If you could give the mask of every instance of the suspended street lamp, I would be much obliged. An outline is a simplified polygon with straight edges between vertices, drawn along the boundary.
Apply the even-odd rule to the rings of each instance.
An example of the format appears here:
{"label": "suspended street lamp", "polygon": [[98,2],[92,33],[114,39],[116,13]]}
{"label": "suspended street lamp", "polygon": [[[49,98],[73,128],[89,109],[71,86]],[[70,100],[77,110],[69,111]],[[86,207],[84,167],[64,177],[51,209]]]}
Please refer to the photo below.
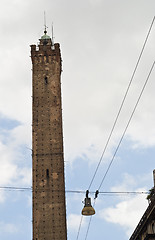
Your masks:
{"label": "suspended street lamp", "polygon": [[86,216],[90,216],[95,214],[95,211],[91,204],[91,198],[88,197],[89,192],[87,189],[86,194],[86,198],[84,200],[84,208],[82,210],[82,215]]}

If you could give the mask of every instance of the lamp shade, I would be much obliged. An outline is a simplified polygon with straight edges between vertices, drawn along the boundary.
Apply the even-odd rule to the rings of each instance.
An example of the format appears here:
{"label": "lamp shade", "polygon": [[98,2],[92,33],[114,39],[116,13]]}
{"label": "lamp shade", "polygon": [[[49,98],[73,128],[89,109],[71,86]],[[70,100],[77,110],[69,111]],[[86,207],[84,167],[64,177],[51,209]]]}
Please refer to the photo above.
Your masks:
{"label": "lamp shade", "polygon": [[90,216],[95,214],[95,211],[91,204],[91,198],[85,198],[85,204],[83,209],[82,210],[82,215],[86,216]]}

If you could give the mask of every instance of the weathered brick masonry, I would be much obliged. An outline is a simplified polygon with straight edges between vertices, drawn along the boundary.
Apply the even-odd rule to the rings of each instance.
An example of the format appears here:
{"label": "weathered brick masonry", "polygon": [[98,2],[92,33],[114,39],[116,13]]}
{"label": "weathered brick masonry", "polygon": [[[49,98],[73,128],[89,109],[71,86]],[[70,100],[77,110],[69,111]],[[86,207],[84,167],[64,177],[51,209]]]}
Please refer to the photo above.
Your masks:
{"label": "weathered brick masonry", "polygon": [[40,39],[39,50],[35,45],[31,45],[32,72],[33,80],[33,136],[33,240],[67,240],[66,219],[65,193],[64,172],[63,145],[62,120],[61,97],[61,85],[60,81],[61,71],[61,57],[59,45],[58,43],[53,46],[50,37],[46,35],[46,30],[45,35]]}

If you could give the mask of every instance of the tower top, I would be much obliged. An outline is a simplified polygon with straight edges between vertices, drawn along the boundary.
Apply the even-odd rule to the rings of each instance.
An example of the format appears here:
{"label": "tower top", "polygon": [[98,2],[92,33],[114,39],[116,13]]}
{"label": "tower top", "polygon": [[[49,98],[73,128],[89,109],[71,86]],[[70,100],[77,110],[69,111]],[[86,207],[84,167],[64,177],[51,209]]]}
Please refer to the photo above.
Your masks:
{"label": "tower top", "polygon": [[45,26],[44,35],[40,38],[44,40],[45,39],[51,39],[51,38],[48,34],[47,36],[47,31]]}

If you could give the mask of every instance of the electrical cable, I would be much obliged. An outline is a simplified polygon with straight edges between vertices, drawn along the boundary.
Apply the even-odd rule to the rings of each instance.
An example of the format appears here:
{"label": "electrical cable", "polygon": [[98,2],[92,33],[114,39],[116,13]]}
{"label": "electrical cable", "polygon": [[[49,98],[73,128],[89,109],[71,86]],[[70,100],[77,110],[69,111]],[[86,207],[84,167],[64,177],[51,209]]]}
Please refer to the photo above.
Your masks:
{"label": "electrical cable", "polygon": [[[124,137],[130,123],[137,107],[142,95],[147,84],[153,69],[155,64],[155,60],[152,65],[146,80],[143,86],[139,96],[136,103],[131,115],[127,124],[121,138],[119,142],[112,158],[108,167],[100,184],[98,190],[99,191],[106,177],[113,162],[117,152],[118,152],[118,150]],[[91,216],[87,229],[86,236],[85,240],[87,239],[88,233],[89,231],[92,218],[92,216]]]}
{"label": "electrical cable", "polygon": [[129,119],[124,131],[118,144],[113,156],[107,169],[101,182],[98,189],[99,191],[105,179],[105,177],[106,177],[113,162],[117,152],[118,152],[118,150],[121,144],[127,130],[132,119],[138,105],[142,95],[147,84],[149,79],[154,67],[155,63],[155,60],[152,65],[146,80],[143,86],[139,96],[136,103],[134,108]]}
{"label": "electrical cable", "polygon": [[[130,80],[126,91],[120,106],[119,110],[117,114],[113,125],[108,138],[106,144],[104,148],[101,156],[95,171],[91,181],[89,185],[88,189],[89,191],[95,178],[98,170],[101,163],[106,150],[110,140],[115,127],[117,122],[122,109],[126,98],[130,88],[132,82],[138,67],[140,61],[146,45],[148,39],[153,26],[155,20],[155,16],[154,16],[149,29],[147,34],[139,56],[137,62]],[[79,236],[79,233],[82,223],[80,221],[79,231],[78,229],[78,234]],[[111,161],[111,164],[110,165],[113,163]],[[78,240],[78,236],[77,238],[77,240]],[[110,168],[110,166],[108,167]]]}
{"label": "electrical cable", "polygon": [[[112,195],[117,194],[117,195],[122,194],[149,194],[149,192],[147,191],[126,191],[126,192],[124,191],[120,192],[122,191],[117,192],[115,191],[103,191],[105,192],[100,192],[101,195],[110,195],[108,194]],[[32,187],[20,187],[4,186],[6,187],[0,186],[0,190],[15,191],[13,190],[18,191],[33,191]],[[80,190],[67,190],[64,192],[68,193],[72,193],[77,194],[75,193],[83,194],[86,192],[83,190],[84,191]],[[93,192],[90,192],[90,194],[95,194],[95,191],[91,191]],[[62,190],[54,190],[53,191],[59,192]],[[38,192],[39,190],[42,191],[42,189],[37,189]],[[44,191],[46,190],[45,188]]]}
{"label": "electrical cable", "polygon": [[92,220],[92,216],[90,216],[88,225],[86,233],[85,240],[87,239],[88,234],[90,227],[91,222]]}
{"label": "electrical cable", "polygon": [[117,122],[122,109],[126,98],[130,88],[132,82],[138,67],[140,61],[146,45],[148,39],[152,28],[155,20],[155,16],[154,16],[152,21],[148,32],[146,37],[141,51],[139,56],[135,67],[129,83],[126,91],[122,101],[118,112],[115,120],[111,130],[108,138],[103,151],[98,164],[95,171],[89,186],[88,189],[89,191],[90,189],[90,188],[94,180],[98,170],[101,163],[106,150],[110,140],[115,127]]}
{"label": "electrical cable", "polygon": [[30,187],[18,187],[6,186],[2,187],[4,186],[0,186],[0,190],[12,190],[12,191],[16,190],[23,191],[32,190],[32,188]]}
{"label": "electrical cable", "polygon": [[83,214],[81,217],[79,226],[76,240],[78,240],[79,236],[82,223],[83,218]]}
{"label": "electrical cable", "polygon": [[[90,227],[91,222],[92,220],[92,216],[90,216],[88,225],[86,233],[85,240],[87,239],[88,234]],[[94,201],[93,207],[94,209],[96,202],[96,198]]]}
{"label": "electrical cable", "polygon": [[[96,169],[88,189],[90,189],[91,186],[97,173],[98,169],[100,165],[104,154],[108,145],[115,127],[121,111],[128,93],[130,87],[137,69],[141,58],[147,41],[151,31],[155,18],[155,17],[154,17],[149,30],[146,38],[142,49],[134,70],[130,81],[125,94],[117,115],[110,133],[104,149],[99,162]],[[104,176],[98,189],[100,189],[107,174],[111,166],[117,152],[125,134],[130,122],[132,118],[136,108],[138,104],[137,103],[131,116],[128,123],[117,147],[112,159]],[[24,191],[28,190],[32,190],[32,188],[27,187],[23,188],[13,187],[0,187],[0,189],[15,190]],[[80,223],[77,238],[78,239],[79,234],[82,222],[82,217]],[[81,191],[65,191],[68,192],[81,193]],[[87,237],[90,225],[90,222],[87,231],[85,240]],[[150,72],[149,77],[151,73],[155,63],[155,61]],[[103,192],[105,193],[103,194],[109,193],[107,192]],[[126,192],[121,192],[121,194],[124,193]],[[138,102],[139,102],[140,98],[139,97]],[[112,192],[109,192],[111,195]],[[101,191],[100,194],[102,193]],[[116,191],[115,193],[117,193]],[[141,94],[142,96],[142,93]],[[91,223],[91,220],[90,221]]]}

